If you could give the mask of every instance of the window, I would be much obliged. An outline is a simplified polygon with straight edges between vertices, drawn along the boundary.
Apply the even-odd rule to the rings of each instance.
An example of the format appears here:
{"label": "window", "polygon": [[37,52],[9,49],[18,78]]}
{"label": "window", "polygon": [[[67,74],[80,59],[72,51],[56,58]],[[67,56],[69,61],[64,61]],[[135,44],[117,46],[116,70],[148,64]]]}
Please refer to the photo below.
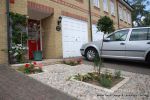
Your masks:
{"label": "window", "polygon": [[107,37],[110,38],[111,41],[125,41],[128,34],[129,30],[124,30],[116,32],[109,36]]}
{"label": "window", "polygon": [[119,6],[119,18],[122,19],[123,19],[123,11],[121,10],[123,10],[121,6]]}
{"label": "window", "polygon": [[127,21],[130,25],[131,23],[131,15],[128,11],[127,13]]}
{"label": "window", "polygon": [[93,5],[99,8],[100,7],[99,4],[99,0],[93,0]]}
{"label": "window", "polygon": [[107,0],[103,0],[103,7],[104,11],[108,12],[108,5]]}
{"label": "window", "polygon": [[127,18],[128,20],[128,18],[126,17],[128,17],[127,12],[128,11],[125,11],[125,21],[128,22]]}
{"label": "window", "polygon": [[126,18],[126,12],[123,8],[123,19],[125,22]]}
{"label": "window", "polygon": [[114,0],[110,0],[110,5],[111,11],[111,15],[115,15],[115,9]]}
{"label": "window", "polygon": [[148,32],[148,28],[143,28],[145,29],[133,29],[130,37],[130,41],[134,41],[145,40],[150,40],[150,33]]}

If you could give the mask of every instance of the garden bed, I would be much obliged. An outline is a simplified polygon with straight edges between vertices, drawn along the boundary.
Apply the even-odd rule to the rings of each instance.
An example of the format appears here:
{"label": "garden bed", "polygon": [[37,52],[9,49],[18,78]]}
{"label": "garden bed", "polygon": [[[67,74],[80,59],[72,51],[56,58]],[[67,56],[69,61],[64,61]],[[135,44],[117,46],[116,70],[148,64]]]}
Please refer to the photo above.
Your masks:
{"label": "garden bed", "polygon": [[[77,97],[77,99],[84,100],[112,100],[112,98],[116,100],[150,100],[150,98],[145,97],[148,96],[149,96],[150,84],[150,78],[148,75],[144,75],[136,73],[121,71],[121,77],[124,78],[123,80],[111,88],[111,89],[91,84],[81,81],[74,79],[68,81],[68,79],[70,76],[74,76],[78,74],[79,73],[83,75],[90,72],[94,72],[93,67],[94,66],[82,64],[74,67],[71,67],[65,64],[56,64],[54,65],[44,66],[43,69],[44,72],[39,74],[34,74],[28,75],[31,77],[49,86],[59,90],[68,94],[72,96]],[[103,74],[107,70],[112,73],[115,73],[115,70],[113,69],[106,68],[102,68],[101,71]]]}
{"label": "garden bed", "polygon": [[91,84],[103,87],[109,89],[111,88],[123,80],[125,79],[119,75],[121,75],[121,72],[120,71],[116,71],[114,75],[112,75],[112,73],[107,72],[99,74],[100,73],[94,72],[93,72],[85,74],[80,74],[69,77],[68,81],[69,80],[73,80],[71,79],[75,80],[80,81]]}
{"label": "garden bed", "polygon": [[43,65],[41,63],[33,62],[29,64],[28,63],[24,65],[17,68],[16,70],[25,74],[34,74],[43,72],[42,67]]}

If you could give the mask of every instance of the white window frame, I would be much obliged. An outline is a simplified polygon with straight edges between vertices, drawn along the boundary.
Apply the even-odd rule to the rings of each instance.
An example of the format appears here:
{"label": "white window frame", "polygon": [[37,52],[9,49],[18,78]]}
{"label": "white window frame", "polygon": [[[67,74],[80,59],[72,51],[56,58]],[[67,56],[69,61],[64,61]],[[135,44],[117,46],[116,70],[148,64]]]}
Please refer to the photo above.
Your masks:
{"label": "white window frame", "polygon": [[126,21],[126,13],[125,9],[121,9],[123,10],[123,20]]}
{"label": "white window frame", "polygon": [[122,9],[121,5],[119,5],[119,17],[122,21],[123,19],[123,7]]}
{"label": "white window frame", "polygon": [[131,15],[128,11],[127,13],[127,20],[129,21],[127,21],[130,25],[131,23]]}
{"label": "white window frame", "polygon": [[111,14],[112,15],[116,16],[115,15],[115,1],[114,0],[110,0],[110,6],[111,10],[110,8]]}
{"label": "white window frame", "polygon": [[127,9],[125,12],[125,21],[128,22],[128,20],[126,19],[128,19],[127,15],[128,17],[127,13]]}
{"label": "white window frame", "polygon": [[99,0],[93,0],[93,6],[100,8],[100,4],[99,6],[100,3]]}
{"label": "white window frame", "polygon": [[108,12],[108,1],[107,0],[103,0],[103,7],[104,11]]}

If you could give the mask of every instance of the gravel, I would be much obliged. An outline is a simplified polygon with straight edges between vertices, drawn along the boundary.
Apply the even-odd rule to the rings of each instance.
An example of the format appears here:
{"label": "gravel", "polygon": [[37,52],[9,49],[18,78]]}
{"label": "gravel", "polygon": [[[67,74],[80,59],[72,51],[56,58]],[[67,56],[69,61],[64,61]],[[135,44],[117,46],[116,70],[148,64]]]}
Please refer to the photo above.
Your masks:
{"label": "gravel", "polygon": [[[148,75],[144,75],[136,73],[121,71],[122,75],[122,76],[131,78],[130,79],[130,80],[113,93],[110,93],[102,89],[95,88],[95,87],[84,84],[82,82],[68,81],[67,79],[71,76],[75,75],[79,73],[83,74],[88,72],[92,72],[93,70],[93,66],[89,65],[85,65],[83,64],[76,66],[71,66],[63,64],[56,64],[54,65],[44,66],[43,68],[44,72],[43,73],[28,75],[31,77],[49,86],[57,89],[64,92],[81,100],[150,100],[150,76]],[[108,67],[107,70],[108,70],[113,73],[116,70],[112,69],[108,69]],[[106,70],[106,69],[106,68],[102,68],[102,72]]]}

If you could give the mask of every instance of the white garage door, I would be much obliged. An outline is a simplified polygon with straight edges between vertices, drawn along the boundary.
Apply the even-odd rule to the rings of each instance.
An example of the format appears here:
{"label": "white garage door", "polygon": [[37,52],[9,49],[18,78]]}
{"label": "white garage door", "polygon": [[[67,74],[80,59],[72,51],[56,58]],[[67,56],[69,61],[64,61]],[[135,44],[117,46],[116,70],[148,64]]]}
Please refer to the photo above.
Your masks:
{"label": "white garage door", "polygon": [[63,17],[62,20],[62,34],[63,50],[63,58],[72,57],[74,57],[81,56],[80,51],[80,49],[82,45],[83,44],[88,42],[88,29],[87,22],[86,22],[79,20],[67,17]]}
{"label": "white garage door", "polygon": [[103,37],[103,32],[98,32],[97,27],[94,23],[92,26],[92,37],[93,41],[97,41],[102,39]]}

